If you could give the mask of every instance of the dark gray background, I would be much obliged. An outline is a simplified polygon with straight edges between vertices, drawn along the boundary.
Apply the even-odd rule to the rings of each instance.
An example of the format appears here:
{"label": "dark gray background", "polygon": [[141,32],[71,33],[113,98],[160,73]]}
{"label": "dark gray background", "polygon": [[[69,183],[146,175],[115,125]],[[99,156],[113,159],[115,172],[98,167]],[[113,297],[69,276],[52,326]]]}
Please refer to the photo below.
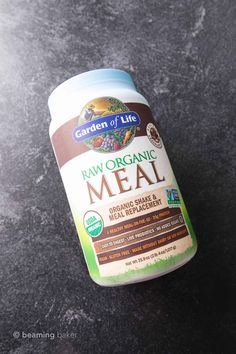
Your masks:
{"label": "dark gray background", "polygon": [[[235,306],[235,215],[233,210],[235,194],[235,132],[234,128],[236,83],[235,67],[236,9],[234,0],[188,1],[143,1],[126,0],[120,1],[0,0],[0,224],[1,234],[0,243],[1,313],[0,317],[1,353],[21,354],[126,353],[235,353],[235,328],[233,318]],[[48,128],[50,120],[47,104],[48,95],[57,84],[78,73],[100,67],[112,67],[124,69],[131,73],[140,91],[149,101],[162,134],[198,238],[199,250],[194,259],[184,267],[170,274],[149,282],[117,288],[102,288],[92,282],[88,274],[48,135]],[[76,333],[76,339],[13,339],[13,331],[23,332]]]}

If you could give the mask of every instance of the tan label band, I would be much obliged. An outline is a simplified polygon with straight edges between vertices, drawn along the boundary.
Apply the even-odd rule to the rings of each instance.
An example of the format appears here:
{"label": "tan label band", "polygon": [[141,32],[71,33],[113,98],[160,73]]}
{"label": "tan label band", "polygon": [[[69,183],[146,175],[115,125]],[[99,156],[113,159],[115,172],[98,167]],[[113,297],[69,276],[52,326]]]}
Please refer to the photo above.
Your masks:
{"label": "tan label band", "polygon": [[123,234],[122,234],[111,239],[106,239],[95,243],[94,246],[97,254],[102,253],[108,250],[111,251],[117,249],[117,247],[121,247],[133,244],[139,240],[146,240],[146,239],[150,240],[154,233],[157,235],[163,235],[163,232],[171,231],[173,228],[173,224],[175,227],[184,224],[184,222],[181,212],[179,215],[171,217],[166,221],[158,222],[154,223],[150,228],[150,225],[143,228]]}
{"label": "tan label band", "polygon": [[[64,164],[72,159],[77,156],[89,150],[89,148],[82,142],[76,142],[73,138],[72,134],[73,130],[77,127],[78,123],[78,116],[73,118],[64,124],[52,135],[51,139],[57,161],[59,168],[61,168]],[[146,136],[146,128],[147,122],[151,122],[155,123],[150,109],[147,105],[140,103],[124,103],[132,111],[134,111],[138,113],[141,119],[141,123],[136,131],[136,136]]]}
{"label": "tan label band", "polygon": [[115,261],[128,258],[137,255],[142,254],[147,252],[158,248],[178,240],[187,236],[188,236],[188,231],[185,225],[164,234],[151,238],[148,240],[136,243],[126,247],[112,251],[107,252],[98,254],[98,260],[99,264],[104,264]]}
{"label": "tan label band", "polygon": [[138,230],[142,227],[161,221],[162,221],[173,216],[179,215],[182,213],[181,212],[180,208],[167,208],[169,207],[158,210],[153,211],[155,212],[148,213],[144,215],[129,219],[125,221],[120,222],[114,225],[109,226],[105,226],[101,235],[95,238],[92,238],[93,243],[122,234],[123,233],[131,231]]}

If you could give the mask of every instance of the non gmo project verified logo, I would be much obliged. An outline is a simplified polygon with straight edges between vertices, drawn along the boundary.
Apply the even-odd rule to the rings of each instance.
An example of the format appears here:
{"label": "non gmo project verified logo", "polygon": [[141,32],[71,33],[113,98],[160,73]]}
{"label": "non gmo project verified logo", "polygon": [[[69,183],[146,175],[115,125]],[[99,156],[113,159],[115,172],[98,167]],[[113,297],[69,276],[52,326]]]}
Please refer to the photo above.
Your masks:
{"label": "non gmo project verified logo", "polygon": [[176,189],[167,189],[165,190],[168,203],[169,206],[172,207],[178,206],[179,208],[180,204],[180,201],[178,193],[178,190]]}

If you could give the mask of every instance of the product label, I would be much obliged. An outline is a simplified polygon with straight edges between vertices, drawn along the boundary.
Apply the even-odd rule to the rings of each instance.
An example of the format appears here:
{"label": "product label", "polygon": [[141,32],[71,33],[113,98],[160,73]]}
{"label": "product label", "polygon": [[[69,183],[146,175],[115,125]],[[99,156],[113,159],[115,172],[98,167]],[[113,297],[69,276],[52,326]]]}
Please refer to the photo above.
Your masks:
{"label": "product label", "polygon": [[176,259],[186,256],[187,252],[192,249],[194,241],[192,233],[192,228],[170,165],[163,143],[148,106],[140,103],[124,103],[113,97],[103,97],[92,100],[84,107],[79,116],[66,123],[57,130],[52,137],[52,142],[67,194],[90,272],[94,278],[113,279],[122,275],[126,281],[131,273],[144,270],[153,274],[155,265],[157,273],[159,268],[165,269],[170,263],[174,265]]}

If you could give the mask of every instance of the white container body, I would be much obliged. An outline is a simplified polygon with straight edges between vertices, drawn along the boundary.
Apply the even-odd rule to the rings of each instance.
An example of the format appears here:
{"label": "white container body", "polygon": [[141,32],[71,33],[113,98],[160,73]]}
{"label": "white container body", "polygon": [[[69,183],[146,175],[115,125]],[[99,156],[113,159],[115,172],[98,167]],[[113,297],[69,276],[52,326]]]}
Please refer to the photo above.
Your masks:
{"label": "white container body", "polygon": [[161,138],[152,116],[148,103],[144,97],[137,92],[129,75],[119,70],[103,69],[79,75],[65,82],[56,89],[49,98],[49,107],[52,119],[49,132],[56,157],[84,254],[90,275],[95,282],[104,286],[115,286],[147,280],[169,272],[181,266],[194,256],[197,248],[195,235]]}

